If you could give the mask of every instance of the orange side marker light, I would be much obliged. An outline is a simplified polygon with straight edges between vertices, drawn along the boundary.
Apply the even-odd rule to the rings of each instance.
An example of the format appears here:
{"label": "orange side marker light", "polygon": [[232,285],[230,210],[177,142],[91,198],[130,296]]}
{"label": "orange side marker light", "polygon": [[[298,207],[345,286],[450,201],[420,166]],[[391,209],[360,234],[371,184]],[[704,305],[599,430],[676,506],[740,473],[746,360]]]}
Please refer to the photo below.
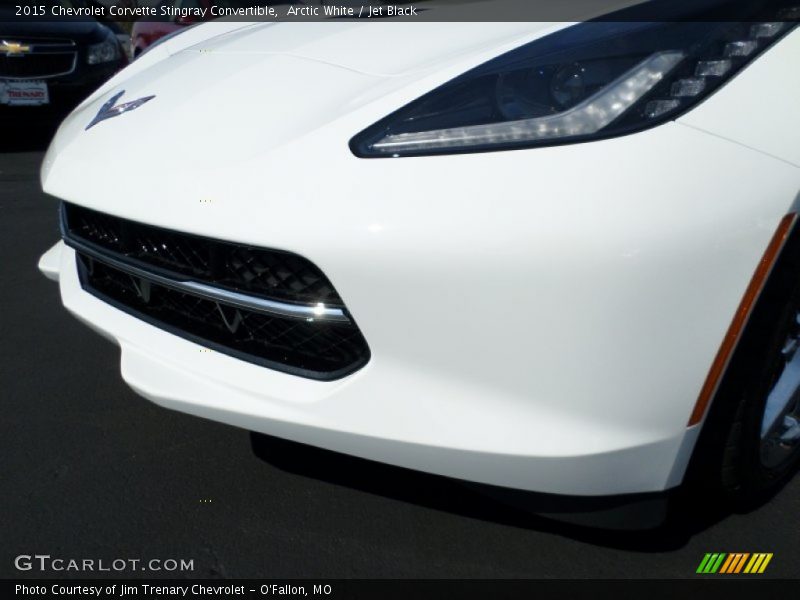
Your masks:
{"label": "orange side marker light", "polygon": [[703,419],[710,401],[717,389],[722,376],[730,360],[731,356],[754,305],[762,290],[765,282],[797,218],[797,213],[790,213],[783,217],[758,265],[725,336],[707,376],[687,426],[692,426],[697,424]]}

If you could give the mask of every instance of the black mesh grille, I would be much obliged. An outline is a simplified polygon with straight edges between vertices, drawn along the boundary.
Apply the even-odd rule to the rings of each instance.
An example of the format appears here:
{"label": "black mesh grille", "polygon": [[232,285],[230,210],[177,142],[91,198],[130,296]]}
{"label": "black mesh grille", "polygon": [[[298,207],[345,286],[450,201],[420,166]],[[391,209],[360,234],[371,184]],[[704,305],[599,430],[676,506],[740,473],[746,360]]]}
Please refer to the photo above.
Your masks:
{"label": "black mesh grille", "polygon": [[122,255],[133,262],[163,269],[206,283],[235,291],[256,294],[272,299],[297,303],[324,303],[329,306],[342,307],[343,303],[326,277],[316,266],[302,257],[286,252],[256,248],[177,232],[122,219],[66,203],[64,207],[65,225],[70,234],[82,240]]}
{"label": "black mesh grille", "polygon": [[[257,364],[311,378],[329,380],[344,376],[363,366],[369,359],[369,348],[355,323],[284,317],[242,308],[163,285],[140,274],[133,275],[78,248],[78,265],[82,286],[92,294],[152,324],[207,346]],[[77,240],[104,251],[109,257],[139,267],[152,264],[151,273],[190,276],[193,281],[250,291],[252,295],[273,300],[305,300],[308,304],[342,302],[328,280],[313,264],[301,257],[283,252],[247,247],[156,228],[65,204],[63,210],[66,241]]]}
{"label": "black mesh grille", "polygon": [[70,72],[73,68],[75,52],[59,54],[25,54],[21,56],[9,56],[5,54],[0,55],[0,77],[20,78],[25,77],[43,77],[66,73]]}

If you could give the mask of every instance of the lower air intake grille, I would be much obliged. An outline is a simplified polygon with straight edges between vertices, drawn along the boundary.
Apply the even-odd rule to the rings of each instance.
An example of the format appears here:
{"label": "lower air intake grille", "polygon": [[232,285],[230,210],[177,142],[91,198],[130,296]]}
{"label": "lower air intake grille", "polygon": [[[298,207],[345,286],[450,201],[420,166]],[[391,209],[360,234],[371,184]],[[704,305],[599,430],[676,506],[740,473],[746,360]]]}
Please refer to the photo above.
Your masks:
{"label": "lower air intake grille", "polygon": [[[362,367],[369,359],[369,349],[363,336],[325,276],[304,258],[282,252],[252,248],[156,228],[65,204],[61,212],[65,242],[76,249],[78,270],[82,287],[99,298],[153,325],[221,352],[274,369],[313,379],[330,380],[342,377]],[[261,265],[285,265],[288,261],[297,270],[313,273],[321,298],[337,300],[340,307],[316,314],[317,308],[331,304],[309,301],[312,296],[306,285],[297,296],[307,303],[284,303],[290,293],[285,285],[279,294],[254,293],[243,271],[227,262],[228,258],[242,255],[257,256]],[[138,244],[124,241],[123,230],[128,230],[129,239],[138,240],[143,236],[158,240],[158,245],[143,247],[169,251],[169,261],[152,258],[152,253],[140,251]],[[267,267],[261,270],[261,281],[280,279]],[[215,251],[219,246],[232,249],[221,260]]]}

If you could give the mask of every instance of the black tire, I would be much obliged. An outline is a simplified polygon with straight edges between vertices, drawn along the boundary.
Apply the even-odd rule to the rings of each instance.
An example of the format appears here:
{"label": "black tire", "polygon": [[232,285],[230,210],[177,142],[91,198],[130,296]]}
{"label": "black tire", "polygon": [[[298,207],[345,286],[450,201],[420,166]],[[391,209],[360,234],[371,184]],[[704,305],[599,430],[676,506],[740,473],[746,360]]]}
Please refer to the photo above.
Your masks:
{"label": "black tire", "polygon": [[791,455],[781,463],[772,467],[765,466],[761,459],[762,442],[761,435],[761,425],[767,398],[783,369],[784,361],[781,351],[788,335],[796,328],[797,297],[786,303],[781,310],[765,356],[754,372],[751,383],[744,388],[735,411],[734,420],[727,431],[720,475],[721,484],[726,493],[738,500],[748,503],[758,502],[767,497],[789,477],[793,474],[800,459],[800,446],[796,447]]}

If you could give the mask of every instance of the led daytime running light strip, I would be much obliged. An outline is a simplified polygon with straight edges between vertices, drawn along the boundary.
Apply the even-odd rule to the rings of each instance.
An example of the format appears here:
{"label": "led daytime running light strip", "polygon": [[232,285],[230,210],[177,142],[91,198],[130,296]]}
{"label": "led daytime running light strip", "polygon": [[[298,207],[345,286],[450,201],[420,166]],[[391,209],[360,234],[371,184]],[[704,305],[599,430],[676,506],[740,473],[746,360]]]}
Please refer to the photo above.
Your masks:
{"label": "led daytime running light strip", "polygon": [[709,78],[718,78],[724,76],[733,68],[735,60],[742,60],[754,53],[759,47],[762,42],[766,43],[780,33],[787,24],[782,22],[766,22],[753,24],[750,28],[749,38],[730,42],[725,45],[722,52],[723,56],[715,59],[706,59],[698,61],[694,72],[694,76],[681,79],[673,83],[670,90],[670,98],[656,99],[647,103],[644,113],[648,118],[653,119],[675,110],[681,106],[681,98],[690,98],[698,96],[706,89]]}
{"label": "led daytime running light strip", "polygon": [[620,116],[652,88],[686,56],[682,51],[664,51],[652,55],[597,93],[565,112],[550,116],[515,121],[412,133],[390,134],[374,144],[373,149],[387,154],[447,147],[521,142],[560,137],[587,135],[597,132]]}

